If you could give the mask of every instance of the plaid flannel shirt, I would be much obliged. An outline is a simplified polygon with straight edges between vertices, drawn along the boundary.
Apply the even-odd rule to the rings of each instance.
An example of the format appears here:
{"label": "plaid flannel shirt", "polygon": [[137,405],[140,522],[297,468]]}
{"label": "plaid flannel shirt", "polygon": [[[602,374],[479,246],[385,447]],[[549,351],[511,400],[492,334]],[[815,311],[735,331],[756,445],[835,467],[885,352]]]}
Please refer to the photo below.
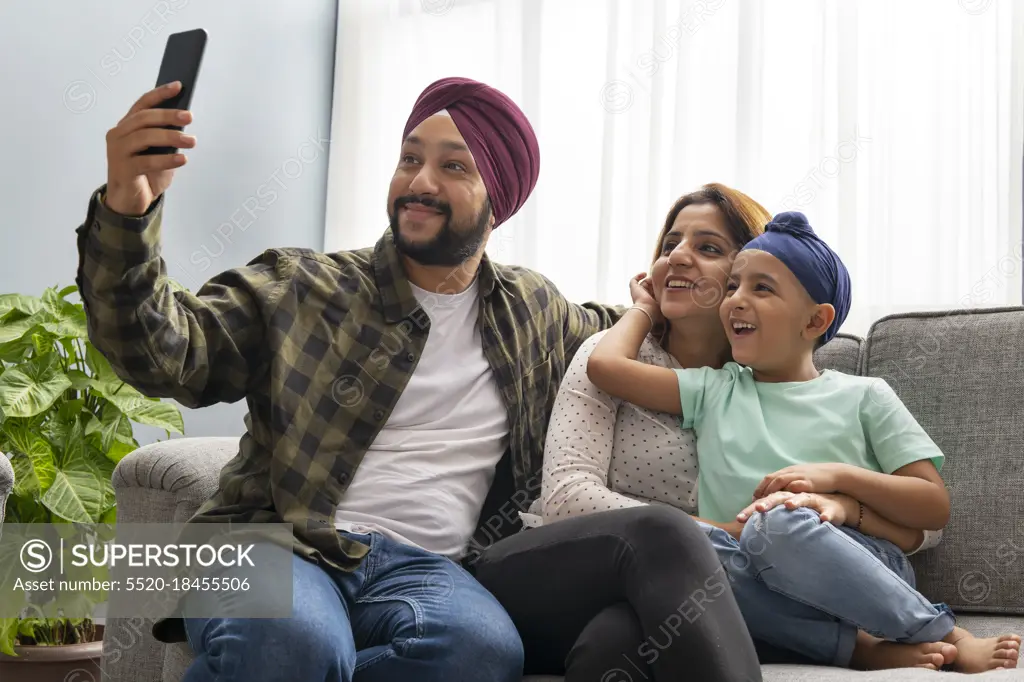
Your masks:
{"label": "plaid flannel shirt", "polygon": [[[159,252],[163,197],[140,218],[120,216],[102,204],[103,186],[91,198],[86,221],[77,229],[79,256],[77,283],[86,309],[90,339],[122,379],[148,396],[171,398],[190,408],[245,399],[249,410],[238,454],[223,467],[217,491],[189,522],[292,523],[296,553],[347,571],[356,567],[369,549],[338,534],[333,515],[370,444],[387,421],[422,354],[430,325],[429,316],[415,298],[388,229],[374,247],[330,254],[292,248],[269,249],[246,265],[218,274],[194,293],[173,289]],[[498,265],[485,256],[478,270],[482,348],[495,376],[510,421],[509,447],[502,462],[511,468],[516,494],[527,500],[537,491],[548,417],[566,365],[586,338],[616,322],[624,308],[568,302],[546,277],[522,267]]]}

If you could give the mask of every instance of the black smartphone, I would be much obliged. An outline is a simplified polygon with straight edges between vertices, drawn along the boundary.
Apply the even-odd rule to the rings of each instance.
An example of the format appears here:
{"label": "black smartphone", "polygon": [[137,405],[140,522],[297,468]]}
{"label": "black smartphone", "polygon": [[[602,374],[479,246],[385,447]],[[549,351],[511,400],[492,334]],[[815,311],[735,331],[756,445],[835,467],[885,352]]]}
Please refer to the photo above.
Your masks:
{"label": "black smartphone", "polygon": [[[182,86],[177,95],[161,102],[154,108],[189,110],[199,73],[203,55],[207,40],[207,33],[202,28],[171,34],[168,38],[156,84],[157,87],[179,80]],[[151,147],[144,150],[139,154],[175,154],[178,148],[167,147]],[[182,131],[184,126],[163,126],[167,129]]]}

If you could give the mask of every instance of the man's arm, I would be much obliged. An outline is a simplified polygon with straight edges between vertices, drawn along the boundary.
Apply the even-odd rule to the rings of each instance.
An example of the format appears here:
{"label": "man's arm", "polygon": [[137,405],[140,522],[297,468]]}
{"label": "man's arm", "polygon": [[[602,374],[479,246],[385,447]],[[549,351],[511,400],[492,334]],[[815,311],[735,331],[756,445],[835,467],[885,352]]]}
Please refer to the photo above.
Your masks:
{"label": "man's arm", "polygon": [[559,313],[562,324],[563,341],[567,362],[573,357],[587,338],[614,325],[624,314],[627,308],[621,305],[607,305],[594,302],[579,304],[567,300],[549,279],[542,276],[551,296],[552,301]]}
{"label": "man's arm", "polygon": [[196,293],[175,291],[159,253],[163,197],[159,197],[143,216],[126,216],[114,212],[99,199],[104,187],[93,196],[86,222],[78,228],[79,267],[76,279],[86,312],[90,339],[124,381],[150,397],[171,397],[189,408],[242,399],[264,363],[266,315],[287,286],[290,266],[270,252],[245,267],[227,271],[210,280]]}

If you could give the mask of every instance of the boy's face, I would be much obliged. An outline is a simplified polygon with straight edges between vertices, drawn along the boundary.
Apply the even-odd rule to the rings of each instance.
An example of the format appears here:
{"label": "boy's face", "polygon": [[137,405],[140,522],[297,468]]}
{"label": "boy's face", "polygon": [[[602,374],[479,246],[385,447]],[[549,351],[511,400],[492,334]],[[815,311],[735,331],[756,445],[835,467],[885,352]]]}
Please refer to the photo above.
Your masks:
{"label": "boy's face", "polygon": [[827,330],[834,316],[833,308],[827,304],[818,305],[811,298],[797,278],[781,260],[766,252],[750,248],[736,255],[719,312],[732,348],[733,359],[738,363],[764,372],[783,371],[799,364],[805,354],[813,350],[816,339]]}

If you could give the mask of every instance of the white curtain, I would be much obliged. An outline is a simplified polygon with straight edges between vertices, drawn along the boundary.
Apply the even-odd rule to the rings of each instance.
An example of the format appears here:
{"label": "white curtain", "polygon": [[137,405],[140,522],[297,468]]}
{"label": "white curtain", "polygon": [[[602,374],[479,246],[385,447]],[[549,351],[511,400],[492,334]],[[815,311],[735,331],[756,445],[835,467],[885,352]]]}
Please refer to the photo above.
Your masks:
{"label": "white curtain", "polygon": [[386,197],[405,121],[419,91],[436,78],[457,75],[480,79],[508,93],[529,115],[541,142],[541,177],[525,209],[495,232],[487,250],[496,261],[524,265],[545,273],[571,300],[628,303],[628,278],[648,267],[654,239],[673,200],[703,183],[717,180],[747,192],[773,213],[799,209],[847,262],[853,282],[853,308],[843,331],[864,335],[872,321],[892,312],[1020,304],[1022,288],[1022,159],[1024,155],[1024,0],[340,0],[340,8],[325,247],[328,251],[373,245],[386,226]]}

